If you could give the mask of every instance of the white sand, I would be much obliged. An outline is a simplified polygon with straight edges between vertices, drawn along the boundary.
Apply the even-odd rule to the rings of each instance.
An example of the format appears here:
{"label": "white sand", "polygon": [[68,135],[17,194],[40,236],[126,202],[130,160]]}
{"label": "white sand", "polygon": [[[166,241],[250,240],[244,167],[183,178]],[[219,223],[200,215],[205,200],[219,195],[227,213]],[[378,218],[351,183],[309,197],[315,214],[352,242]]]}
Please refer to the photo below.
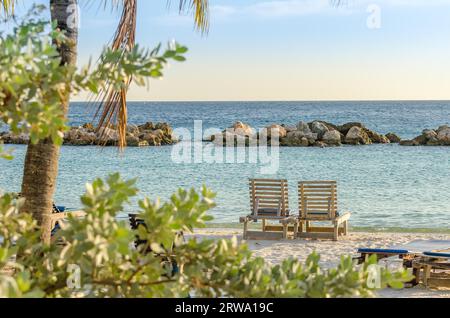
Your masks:
{"label": "white sand", "polygon": [[[247,242],[255,256],[262,257],[267,261],[273,264],[279,263],[284,259],[292,256],[304,261],[308,255],[315,251],[321,255],[321,263],[324,268],[333,267],[338,264],[342,255],[348,255],[355,256],[358,248],[387,248],[391,246],[403,244],[416,240],[423,239],[450,240],[450,235],[441,234],[401,233],[352,233],[346,238],[341,239],[339,242],[315,240],[297,240],[275,241],[251,241]],[[450,297],[450,290],[429,290],[422,286],[400,290],[387,289],[379,292],[379,297],[388,298],[403,298],[407,297],[430,298],[439,298]],[[242,231],[238,229],[202,229],[195,232],[196,237],[200,238],[216,239],[237,237],[242,240]]]}

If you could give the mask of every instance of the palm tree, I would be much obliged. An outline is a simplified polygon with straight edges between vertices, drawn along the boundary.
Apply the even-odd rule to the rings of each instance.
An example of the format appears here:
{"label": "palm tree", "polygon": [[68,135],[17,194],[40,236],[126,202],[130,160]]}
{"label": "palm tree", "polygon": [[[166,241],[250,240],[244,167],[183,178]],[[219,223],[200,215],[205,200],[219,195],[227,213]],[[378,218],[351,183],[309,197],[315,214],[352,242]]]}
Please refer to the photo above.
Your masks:
{"label": "palm tree", "polygon": [[[22,184],[22,194],[26,199],[23,211],[31,213],[43,230],[43,240],[49,243],[51,234],[49,223],[58,172],[58,165],[60,153],[60,147],[54,144],[50,138],[41,141],[35,145],[29,143],[24,166],[24,172]],[[62,63],[75,66],[77,58],[78,32],[77,26],[67,24],[73,14],[69,7],[78,5],[78,0],[50,0],[51,19],[56,22],[59,29],[64,32],[69,41],[65,45],[58,44]],[[99,116],[99,127],[109,126],[114,119],[118,118],[119,147],[125,146],[125,138],[127,121],[126,90],[118,92],[111,89],[101,92],[99,99],[100,104],[98,112]],[[135,42],[137,7],[137,0],[109,0],[110,4],[122,7],[122,15],[111,46],[117,49],[133,49]],[[208,27],[208,0],[179,0],[179,11],[193,10],[195,24],[198,30],[205,32]],[[0,9],[7,15],[13,12],[15,0],[0,0]],[[64,96],[61,104],[66,118],[69,110],[70,96]],[[130,84],[132,79],[130,78],[127,83]]]}

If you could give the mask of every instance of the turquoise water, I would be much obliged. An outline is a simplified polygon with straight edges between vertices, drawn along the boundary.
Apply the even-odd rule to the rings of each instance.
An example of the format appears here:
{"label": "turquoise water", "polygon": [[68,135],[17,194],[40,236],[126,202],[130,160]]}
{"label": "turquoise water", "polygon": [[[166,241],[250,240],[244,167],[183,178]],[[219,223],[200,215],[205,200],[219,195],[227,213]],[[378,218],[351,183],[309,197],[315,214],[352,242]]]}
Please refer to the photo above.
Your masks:
{"label": "turquoise water", "polygon": [[[117,149],[91,147],[81,148],[63,147],[56,198],[57,203],[74,208],[80,207],[78,196],[84,191],[84,183],[92,181],[96,177],[103,177],[112,172],[118,171],[126,178],[138,178],[140,197],[145,196],[166,198],[179,187],[199,187],[204,183],[217,192],[218,207],[211,211],[216,223],[237,223],[238,217],[249,213],[247,179],[253,177],[285,178],[289,180],[291,208],[297,209],[296,182],[301,180],[330,179],[339,181],[340,210],[353,212],[352,225],[356,227],[385,228],[411,228],[450,229],[450,147],[401,147],[397,145],[374,145],[369,146],[319,149],[315,148],[281,148],[279,169],[277,175],[263,176],[259,173],[261,164],[176,164],[171,159],[172,147],[150,148],[128,148],[123,155],[118,155]],[[422,129],[450,123],[450,102],[382,102],[318,103],[187,103],[131,104],[131,121],[137,123],[148,121],[167,121],[174,126],[192,129],[194,120],[204,119],[206,127],[225,128],[237,120],[248,122],[255,127],[262,127],[269,123],[295,123],[301,120],[323,119],[338,124],[350,121],[363,121],[368,127],[384,133],[395,131],[406,139],[419,134]],[[0,188],[17,192],[20,188],[23,161],[26,148],[22,146],[14,146],[15,161],[0,161]],[[72,123],[77,124],[88,121],[89,115],[84,104],[74,104],[71,115]],[[136,204],[135,200],[126,212],[134,211]]]}

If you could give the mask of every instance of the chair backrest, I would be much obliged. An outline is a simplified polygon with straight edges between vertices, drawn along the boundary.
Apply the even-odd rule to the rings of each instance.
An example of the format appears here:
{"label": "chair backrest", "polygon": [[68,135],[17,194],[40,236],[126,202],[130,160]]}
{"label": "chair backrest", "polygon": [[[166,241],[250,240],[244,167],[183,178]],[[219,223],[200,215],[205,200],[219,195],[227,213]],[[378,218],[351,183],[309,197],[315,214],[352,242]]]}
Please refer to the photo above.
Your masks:
{"label": "chair backrest", "polygon": [[256,213],[260,216],[289,216],[288,184],[287,180],[261,179],[249,179],[250,203],[252,214]]}
{"label": "chair backrest", "polygon": [[322,220],[332,220],[336,218],[338,214],[337,181],[305,181],[303,182],[299,182],[298,188],[299,194],[299,206],[300,216],[304,218]]}

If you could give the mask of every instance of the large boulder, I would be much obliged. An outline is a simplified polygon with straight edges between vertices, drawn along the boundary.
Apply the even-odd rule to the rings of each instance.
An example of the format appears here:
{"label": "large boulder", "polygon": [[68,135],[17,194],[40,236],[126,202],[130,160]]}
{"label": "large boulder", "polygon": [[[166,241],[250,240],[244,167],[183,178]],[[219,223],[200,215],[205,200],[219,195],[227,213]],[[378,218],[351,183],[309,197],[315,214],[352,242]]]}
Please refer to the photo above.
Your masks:
{"label": "large boulder", "polygon": [[316,121],[319,122],[323,124],[331,131],[331,130],[335,130],[339,131],[339,126],[333,124],[325,121]]}
{"label": "large boulder", "polygon": [[304,134],[308,134],[312,133],[312,132],[309,125],[306,123],[302,121],[298,123],[297,128],[298,131],[304,133]]}
{"label": "large boulder", "polygon": [[150,146],[161,146],[161,139],[156,135],[152,132],[148,132],[148,133],[141,134],[139,137],[140,140],[143,141],[147,142],[149,145]]}
{"label": "large boulder", "polygon": [[242,136],[252,136],[254,135],[254,131],[252,127],[248,125],[241,122],[236,122],[234,125],[226,130],[229,133]]}
{"label": "large boulder", "polygon": [[287,130],[283,127],[279,125],[272,125],[270,126],[265,128],[265,133],[264,131],[263,135],[266,135],[269,140],[272,136],[276,136],[279,138],[285,138],[287,135]]}
{"label": "large boulder", "polygon": [[325,144],[329,145],[340,146],[342,141],[340,132],[336,130],[330,130],[323,135],[322,140]]}
{"label": "large boulder", "polygon": [[441,126],[437,131],[437,139],[441,145],[450,145],[450,127],[446,125],[447,126]]}
{"label": "large boulder", "polygon": [[139,132],[143,132],[150,131],[154,130],[155,128],[154,124],[152,122],[148,122],[146,123],[138,126]]}
{"label": "large boulder", "polygon": [[391,144],[392,143],[398,143],[396,144],[400,143],[401,139],[399,136],[394,133],[389,133],[387,134],[386,135],[386,139],[387,137]]}
{"label": "large boulder", "polygon": [[95,133],[87,130],[85,129],[81,129],[78,133],[78,138],[77,143],[74,144],[77,145],[91,145],[95,144],[97,138]]}
{"label": "large boulder", "polygon": [[325,134],[326,133],[330,131],[330,129],[324,123],[317,121],[311,123],[310,128],[312,132],[317,134],[319,139],[322,139]]}
{"label": "large boulder", "polygon": [[291,125],[282,125],[282,126],[286,131],[287,133],[295,131],[297,131],[297,126]]}
{"label": "large boulder", "polygon": [[173,130],[171,126],[167,123],[157,123],[154,130],[159,130],[163,131],[166,136],[171,136],[173,134]]}
{"label": "large boulder", "polygon": [[129,133],[135,136],[138,136],[140,133],[139,127],[136,125],[135,125],[132,124],[127,126],[127,133]]}
{"label": "large boulder", "polygon": [[98,131],[96,135],[97,135],[97,138],[103,141],[112,142],[117,142],[118,140],[118,135],[117,131],[110,128],[105,127],[101,127]]}
{"label": "large boulder", "polygon": [[139,137],[137,137],[131,134],[129,134],[126,138],[126,140],[127,146],[134,147],[138,147],[140,143],[140,141]]}
{"label": "large boulder", "polygon": [[345,138],[345,142],[346,144],[355,145],[368,145],[372,143],[372,142],[367,133],[363,128],[357,126],[353,126],[348,132]]}
{"label": "large boulder", "polygon": [[226,132],[219,134],[214,135],[213,139],[213,143],[217,146],[229,147],[244,146],[248,146],[249,144],[250,137],[236,134],[226,131]]}
{"label": "large boulder", "polygon": [[370,130],[369,129],[365,129],[363,128],[367,134],[372,143],[381,144],[386,144],[390,143],[390,141],[386,136]]}
{"label": "large boulder", "polygon": [[359,122],[349,122],[351,123],[347,123],[338,127],[338,130],[345,136],[347,135],[351,128],[355,127],[364,128],[366,127],[361,123]]}
{"label": "large boulder", "polygon": [[[293,147],[307,147],[312,144],[314,144],[315,140],[311,140],[311,144],[310,142],[303,132],[298,131],[294,131],[287,134],[286,138],[281,139],[281,144],[282,146]],[[310,136],[313,133],[309,133]]]}

